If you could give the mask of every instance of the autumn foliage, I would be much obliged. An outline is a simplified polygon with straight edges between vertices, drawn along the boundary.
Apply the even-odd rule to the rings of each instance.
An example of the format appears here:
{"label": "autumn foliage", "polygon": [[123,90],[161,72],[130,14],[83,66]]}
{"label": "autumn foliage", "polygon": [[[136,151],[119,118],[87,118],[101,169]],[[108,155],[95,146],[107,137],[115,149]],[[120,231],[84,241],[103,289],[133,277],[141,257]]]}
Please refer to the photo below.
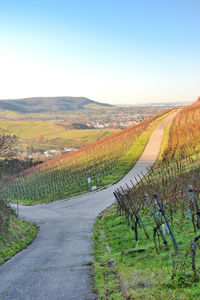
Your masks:
{"label": "autumn foliage", "polygon": [[195,103],[184,108],[177,114],[172,123],[170,130],[168,144],[167,148],[163,155],[163,160],[175,158],[176,159],[183,158],[192,154],[200,150],[200,98],[199,98]]}

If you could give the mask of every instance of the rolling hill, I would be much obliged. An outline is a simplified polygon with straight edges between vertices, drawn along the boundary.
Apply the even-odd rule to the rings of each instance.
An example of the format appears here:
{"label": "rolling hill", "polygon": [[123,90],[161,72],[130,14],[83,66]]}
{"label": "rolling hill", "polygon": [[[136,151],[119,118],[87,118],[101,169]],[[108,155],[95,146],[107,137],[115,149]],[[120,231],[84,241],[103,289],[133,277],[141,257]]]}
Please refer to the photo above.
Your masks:
{"label": "rolling hill", "polygon": [[84,97],[68,97],[62,96],[64,97],[38,97],[18,99],[0,100],[0,110],[16,112],[24,114],[29,113],[57,113],[61,112],[64,113],[69,111],[89,109],[96,109],[112,107],[112,105],[98,102],[89,99]]}

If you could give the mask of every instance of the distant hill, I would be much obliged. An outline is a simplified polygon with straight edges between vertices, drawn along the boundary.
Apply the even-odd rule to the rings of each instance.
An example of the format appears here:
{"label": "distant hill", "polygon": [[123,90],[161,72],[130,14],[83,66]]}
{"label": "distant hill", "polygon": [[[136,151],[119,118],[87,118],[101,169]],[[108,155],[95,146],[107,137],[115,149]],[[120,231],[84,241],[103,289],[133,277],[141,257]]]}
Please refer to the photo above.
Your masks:
{"label": "distant hill", "polygon": [[0,110],[7,110],[24,114],[29,113],[52,113],[65,112],[73,110],[92,109],[96,109],[112,107],[112,105],[104,103],[97,102],[84,97],[36,97],[32,98],[15,99],[5,100],[0,100]]}

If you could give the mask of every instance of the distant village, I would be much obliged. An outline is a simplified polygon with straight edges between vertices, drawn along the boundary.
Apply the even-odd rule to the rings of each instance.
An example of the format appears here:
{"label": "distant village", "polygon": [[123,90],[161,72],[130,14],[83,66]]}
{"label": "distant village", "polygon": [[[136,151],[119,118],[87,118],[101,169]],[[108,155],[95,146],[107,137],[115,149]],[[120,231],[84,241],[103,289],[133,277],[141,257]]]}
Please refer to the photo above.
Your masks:
{"label": "distant village", "polygon": [[[73,130],[112,129],[124,129],[135,124],[137,124],[143,121],[147,118],[163,109],[163,107],[121,107],[117,111],[109,110],[95,112],[84,114],[86,113],[81,113],[74,116],[68,115],[63,118],[59,118],[55,120],[56,124],[63,127],[67,130]],[[50,146],[44,143],[38,146],[38,144],[32,145],[27,145],[26,149],[21,149],[18,154],[20,158],[21,157],[27,158],[34,161],[45,161],[54,157],[69,153],[77,150],[81,147],[70,145],[70,140],[68,143],[64,142],[59,144],[55,139],[54,143]]]}
{"label": "distant village", "polygon": [[[116,129],[125,128],[131,126],[140,122],[149,117],[149,114],[145,113],[146,114],[137,113],[139,114],[128,113],[122,114],[116,113],[112,113],[114,114],[109,114],[103,115],[100,119],[99,115],[97,119],[93,117],[89,118],[85,118],[81,117],[77,120],[77,123],[73,123],[75,129],[94,129],[101,128],[99,129],[108,128],[118,128]],[[60,124],[62,127],[62,123],[64,123],[68,120],[57,120],[56,122]]]}
{"label": "distant village", "polygon": [[86,125],[90,128],[125,128],[131,126],[140,122],[144,119],[140,117],[142,116],[141,115],[136,116],[128,115],[121,115],[119,121],[116,117],[114,120],[106,121],[104,119],[100,119],[96,121],[88,121]]}
{"label": "distant village", "polygon": [[74,147],[70,147],[68,148],[64,148],[64,151],[58,150],[54,150],[44,151],[44,152],[43,154],[47,157],[57,156],[62,154],[66,154],[70,152],[78,150],[79,149]]}

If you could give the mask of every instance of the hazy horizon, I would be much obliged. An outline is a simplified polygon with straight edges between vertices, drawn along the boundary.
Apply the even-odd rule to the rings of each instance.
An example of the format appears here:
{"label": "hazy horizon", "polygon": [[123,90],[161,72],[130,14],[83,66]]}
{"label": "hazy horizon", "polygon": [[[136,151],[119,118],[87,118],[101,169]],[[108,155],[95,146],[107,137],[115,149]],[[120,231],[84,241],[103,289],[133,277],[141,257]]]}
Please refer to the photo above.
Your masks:
{"label": "hazy horizon", "polygon": [[126,103],[125,101],[120,103],[112,103],[105,101],[102,100],[104,99],[99,100],[95,99],[90,99],[89,97],[85,96],[77,96],[61,95],[59,96],[40,96],[28,97],[10,98],[0,99],[0,101],[19,100],[37,98],[59,98],[66,97],[83,98],[87,98],[87,99],[102,103],[114,105],[119,106],[127,106],[131,105],[136,106],[134,105],[140,106],[138,105],[160,104],[170,104],[192,103],[196,101],[198,99],[194,99],[187,101],[166,101],[157,101],[145,102],[136,101],[133,103]]}
{"label": "hazy horizon", "polygon": [[165,2],[157,0],[150,1],[146,0],[140,1],[129,0],[121,1],[104,1],[78,0],[74,2],[66,0],[50,1],[19,0],[15,2],[0,2],[0,78],[1,85],[0,100],[35,97],[51,97],[63,95],[76,97],[80,95],[96,101],[114,104],[143,104],[154,103],[195,101],[199,95],[200,61],[199,57],[200,49],[199,31],[200,25],[199,13],[200,7],[200,2],[196,0],[189,1],[171,0]]}

